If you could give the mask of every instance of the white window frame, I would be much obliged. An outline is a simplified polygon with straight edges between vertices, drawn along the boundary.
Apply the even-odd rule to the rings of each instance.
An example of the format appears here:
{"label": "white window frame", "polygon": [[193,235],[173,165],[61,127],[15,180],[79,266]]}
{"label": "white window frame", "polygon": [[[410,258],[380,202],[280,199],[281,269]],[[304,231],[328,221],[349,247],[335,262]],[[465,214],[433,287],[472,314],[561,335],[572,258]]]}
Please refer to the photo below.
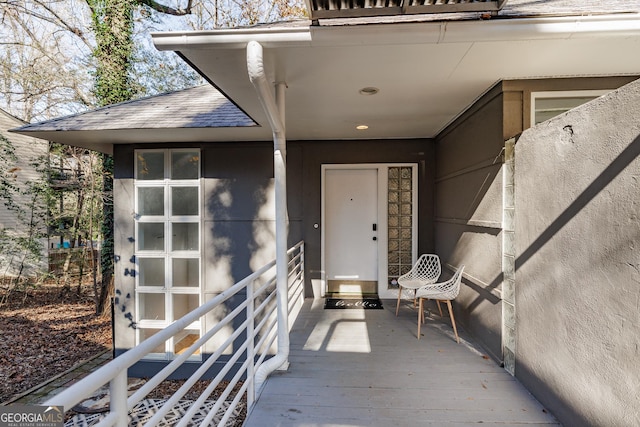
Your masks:
{"label": "white window frame", "polygon": [[541,99],[558,98],[588,97],[596,98],[612,91],[612,89],[596,89],[592,90],[559,91],[545,91],[531,92],[530,117],[530,127],[536,126],[536,102]]}
{"label": "white window frame", "polygon": [[[198,305],[202,304],[203,298],[203,276],[202,249],[203,233],[201,155],[201,150],[197,148],[185,148],[183,149],[145,149],[135,150],[134,173],[135,246],[134,253],[138,267],[140,258],[153,258],[164,259],[164,274],[165,282],[163,286],[141,286],[139,282],[140,274],[135,275],[136,315],[137,332],[136,337],[136,344],[140,343],[142,330],[159,329],[167,328],[174,320],[174,314],[173,299],[174,295],[198,295]],[[192,216],[171,216],[172,196],[172,189],[182,187],[198,187],[198,215]],[[199,152],[198,167],[199,174],[197,179],[185,179],[177,180],[171,179],[171,154],[178,152],[195,152]],[[164,152],[164,172],[162,180],[138,180],[138,154],[148,152]],[[173,286],[173,261],[175,259],[199,259],[198,287]],[[172,228],[174,223],[198,223],[198,245],[197,250],[172,250]],[[163,215],[138,215],[139,209],[139,188],[164,188],[164,210]],[[138,246],[139,227],[141,223],[162,223],[164,227],[164,244],[162,249],[156,250],[141,250]],[[140,294],[154,294],[164,294],[164,302],[165,320],[141,319]],[[174,348],[174,338],[166,341],[164,353],[151,353],[148,358],[168,360],[175,357]],[[203,335],[201,321],[194,321],[185,330],[197,332],[199,336]],[[201,360],[201,354],[190,356],[190,359]]]}

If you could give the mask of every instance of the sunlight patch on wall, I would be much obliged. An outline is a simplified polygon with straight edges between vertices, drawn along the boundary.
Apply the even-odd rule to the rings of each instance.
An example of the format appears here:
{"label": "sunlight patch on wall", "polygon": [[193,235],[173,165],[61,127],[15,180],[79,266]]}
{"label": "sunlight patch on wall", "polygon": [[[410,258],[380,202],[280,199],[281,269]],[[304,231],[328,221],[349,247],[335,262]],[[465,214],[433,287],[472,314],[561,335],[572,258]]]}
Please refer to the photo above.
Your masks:
{"label": "sunlight patch on wall", "polygon": [[233,203],[233,196],[230,190],[230,181],[223,179],[213,179],[208,182],[210,198],[209,203],[214,205],[218,207],[230,208]]}
{"label": "sunlight patch on wall", "polygon": [[257,212],[257,219],[263,220],[270,219],[275,219],[275,181],[272,179],[267,187],[258,194],[256,195],[256,199],[261,200],[262,203]]}
{"label": "sunlight patch on wall", "polygon": [[234,285],[233,277],[231,269],[231,260],[232,256],[224,256],[216,257],[216,263],[209,263],[207,267],[206,283],[205,288],[208,292],[220,293]]}
{"label": "sunlight patch on wall", "polygon": [[267,187],[260,194],[256,195],[255,199],[262,200],[262,204],[258,207],[256,215],[253,222],[253,242],[250,248],[252,253],[250,263],[251,270],[255,271],[275,259],[276,254],[275,247],[275,222],[273,219],[275,215],[275,194],[274,183],[272,180]]}
{"label": "sunlight patch on wall", "polygon": [[218,194],[218,199],[221,205],[225,207],[231,207],[231,206],[233,202],[233,198],[230,191],[225,191]]}
{"label": "sunlight patch on wall", "polygon": [[[214,353],[234,332],[232,325],[226,325],[205,343],[205,353]],[[206,315],[205,320],[207,330],[212,328],[220,322],[230,311],[230,309],[224,305],[220,305]],[[233,353],[233,343],[226,348],[226,349],[222,354],[228,355]],[[217,296],[217,294],[206,294],[206,302]]]}

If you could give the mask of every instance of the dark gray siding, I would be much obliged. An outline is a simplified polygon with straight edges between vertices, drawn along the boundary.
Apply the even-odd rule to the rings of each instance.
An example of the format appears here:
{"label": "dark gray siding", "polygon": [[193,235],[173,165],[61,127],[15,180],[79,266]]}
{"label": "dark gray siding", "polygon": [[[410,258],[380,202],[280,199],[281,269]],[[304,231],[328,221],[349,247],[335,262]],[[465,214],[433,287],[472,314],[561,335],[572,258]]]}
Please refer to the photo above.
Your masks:
{"label": "dark gray siding", "polygon": [[[188,148],[200,148],[202,157],[204,223],[203,248],[204,275],[203,282],[205,300],[210,299],[268,262],[275,258],[273,194],[273,144],[269,143],[189,143]],[[289,247],[301,240],[305,239],[306,296],[312,296],[311,279],[319,277],[321,265],[321,233],[313,224],[321,224],[321,164],[352,163],[415,163],[419,165],[418,197],[419,225],[418,252],[434,252],[433,227],[433,181],[435,172],[434,145],[430,140],[400,140],[396,141],[339,141],[289,142],[287,150],[287,184],[289,227]],[[135,259],[132,264],[134,219],[133,212],[133,190],[134,152],[135,148],[187,148],[184,144],[176,145],[166,144],[146,145],[116,145],[114,151],[116,169],[114,195],[116,206],[117,243],[116,288],[124,295],[134,295],[134,278],[126,272],[135,269]],[[117,313],[115,319],[116,347],[120,353],[134,345],[135,333],[127,319]],[[164,363],[146,362],[130,370],[130,375],[147,376],[161,367]],[[129,298],[126,313],[133,309],[134,301]],[[206,322],[216,322],[212,317]]]}
{"label": "dark gray siding", "polygon": [[444,132],[438,137],[436,153],[436,251],[444,262],[454,266],[465,265],[465,276],[463,289],[456,301],[456,311],[466,330],[478,338],[495,359],[501,360],[501,287],[502,279],[501,258],[502,180],[503,114],[504,97],[500,86],[496,86]]}

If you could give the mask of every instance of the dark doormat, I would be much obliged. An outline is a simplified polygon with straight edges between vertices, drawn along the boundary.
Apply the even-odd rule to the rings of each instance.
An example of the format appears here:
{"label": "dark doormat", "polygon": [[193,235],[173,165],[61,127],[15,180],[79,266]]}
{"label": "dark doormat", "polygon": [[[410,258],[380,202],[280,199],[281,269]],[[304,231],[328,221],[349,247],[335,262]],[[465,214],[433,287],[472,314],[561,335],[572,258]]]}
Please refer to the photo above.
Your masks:
{"label": "dark doormat", "polygon": [[326,298],[325,301],[324,309],[383,309],[382,303],[379,298]]}

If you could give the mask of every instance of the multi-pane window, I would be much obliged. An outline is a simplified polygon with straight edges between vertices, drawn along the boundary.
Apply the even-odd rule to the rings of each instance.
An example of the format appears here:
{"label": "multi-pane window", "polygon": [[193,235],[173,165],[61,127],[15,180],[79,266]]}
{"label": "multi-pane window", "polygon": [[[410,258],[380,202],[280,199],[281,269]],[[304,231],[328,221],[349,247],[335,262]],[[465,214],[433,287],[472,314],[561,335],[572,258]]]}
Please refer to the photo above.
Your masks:
{"label": "multi-pane window", "polygon": [[[143,341],[199,306],[201,301],[201,266],[200,151],[192,149],[177,149],[173,150],[136,150],[135,191],[136,214],[135,241],[135,252],[138,269],[136,280],[138,343]],[[183,334],[168,341],[164,347],[155,350],[156,355],[165,357],[180,353],[200,337],[200,322],[193,322]]]}

